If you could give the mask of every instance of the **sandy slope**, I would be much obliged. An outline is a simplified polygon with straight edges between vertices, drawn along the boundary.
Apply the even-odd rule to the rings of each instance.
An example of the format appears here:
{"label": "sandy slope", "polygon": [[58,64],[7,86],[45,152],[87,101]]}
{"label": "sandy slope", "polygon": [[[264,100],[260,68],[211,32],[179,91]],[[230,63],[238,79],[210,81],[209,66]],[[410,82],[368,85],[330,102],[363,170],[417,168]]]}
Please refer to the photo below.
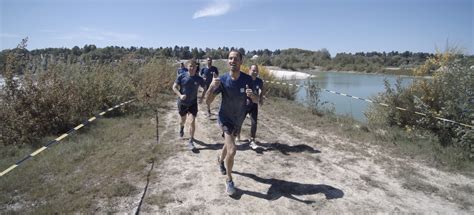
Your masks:
{"label": "sandy slope", "polygon": [[[185,141],[177,137],[177,112],[174,108],[164,117],[168,125],[164,132],[175,133],[176,139],[161,144],[173,144],[181,150],[153,170],[151,181],[141,212],[146,213],[226,213],[305,214],[317,212],[322,213],[411,212],[417,213],[468,214],[473,212],[474,208],[473,192],[474,188],[474,179],[461,175],[443,172],[423,165],[391,156],[379,147],[365,143],[355,142],[313,129],[309,130],[294,125],[289,119],[273,116],[269,113],[260,113],[258,136],[264,150],[258,152],[251,150],[246,142],[239,142],[234,169],[234,180],[239,191],[232,197],[225,195],[225,178],[218,170],[216,158],[223,143],[214,115],[209,120],[201,110],[198,115],[196,137],[198,141],[199,154],[186,150]],[[244,127],[247,134],[250,120],[246,119]]]}
{"label": "sandy slope", "polygon": [[285,70],[281,68],[272,66],[269,66],[267,67],[272,75],[279,79],[287,79],[285,80],[294,79],[306,79],[312,77],[310,74],[302,72]]}

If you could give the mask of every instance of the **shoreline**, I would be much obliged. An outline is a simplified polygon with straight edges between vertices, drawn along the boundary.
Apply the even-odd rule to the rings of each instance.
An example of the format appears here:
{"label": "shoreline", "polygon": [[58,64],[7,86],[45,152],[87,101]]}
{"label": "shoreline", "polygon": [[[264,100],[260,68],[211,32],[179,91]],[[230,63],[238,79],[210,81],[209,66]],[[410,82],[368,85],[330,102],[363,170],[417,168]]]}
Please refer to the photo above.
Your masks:
{"label": "shoreline", "polygon": [[[315,77],[319,73],[327,72],[334,73],[358,74],[369,75],[384,75],[401,77],[412,78],[432,79],[434,77],[430,76],[423,76],[405,75],[401,74],[381,73],[377,72],[375,73],[371,73],[355,71],[349,71],[329,70],[313,69],[297,70],[299,71],[286,70],[282,68],[274,66],[267,66],[267,69],[273,74],[274,71],[276,71],[287,76],[291,74],[296,74],[300,75],[301,78],[295,78],[298,79],[305,79],[309,77]],[[274,75],[278,78],[281,78],[276,75]]]}

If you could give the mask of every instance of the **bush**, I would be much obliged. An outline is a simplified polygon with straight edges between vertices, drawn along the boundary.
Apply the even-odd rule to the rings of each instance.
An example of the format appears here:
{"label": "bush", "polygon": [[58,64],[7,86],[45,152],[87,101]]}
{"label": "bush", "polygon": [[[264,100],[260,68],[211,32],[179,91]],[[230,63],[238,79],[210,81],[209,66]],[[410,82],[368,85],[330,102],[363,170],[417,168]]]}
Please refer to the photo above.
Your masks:
{"label": "bush", "polygon": [[[155,105],[159,94],[171,89],[171,85],[175,79],[174,68],[171,64],[164,60],[158,60],[142,65],[125,60],[118,63],[104,64],[50,64],[46,70],[34,73],[25,67],[26,58],[20,52],[8,54],[4,68],[5,84],[1,89],[0,102],[0,120],[2,124],[0,131],[0,143],[4,145],[15,144],[13,145],[35,144],[43,137],[49,135],[56,135],[66,131],[100,110],[104,110],[136,96],[141,101],[149,101],[154,99]],[[16,78],[13,74],[26,74]]]}
{"label": "bush", "polygon": [[[400,86],[398,81],[393,90],[386,82],[386,92],[374,99],[378,102],[387,103],[390,107],[386,108],[375,105],[372,105],[366,115],[370,123],[374,125],[381,124],[403,127],[411,130],[416,128],[430,130],[436,134],[442,146],[450,146],[463,148],[464,153],[463,157],[472,156],[470,153],[474,139],[474,133],[472,129],[461,125],[445,122],[433,118],[438,117],[449,119],[458,122],[472,125],[474,121],[474,71],[465,65],[457,63],[452,53],[447,52],[443,54],[438,54],[431,58],[423,65],[419,68],[415,70],[419,74],[433,73],[433,79],[427,80],[426,79],[415,81],[412,85],[405,89]],[[407,108],[410,112],[400,111],[394,108],[395,106]],[[429,116],[425,117],[411,113],[414,111],[419,111]],[[433,71],[428,68],[439,68]]]}
{"label": "bush", "polygon": [[162,94],[168,94],[172,92],[172,86],[177,77],[175,72],[176,68],[172,63],[165,59],[155,59],[141,68],[138,73],[136,77],[137,81],[137,98],[141,101],[150,105],[155,106],[162,104],[160,96]]}
{"label": "bush", "polygon": [[0,116],[4,124],[1,130],[0,141],[4,144],[26,144],[35,142],[45,135],[65,132],[74,125],[79,123],[97,111],[106,109],[126,100],[134,95],[134,86],[128,76],[112,66],[102,66],[82,68],[78,65],[52,65],[46,71],[36,74],[27,71],[17,82],[17,87],[6,87],[2,89],[5,93],[2,97]]}

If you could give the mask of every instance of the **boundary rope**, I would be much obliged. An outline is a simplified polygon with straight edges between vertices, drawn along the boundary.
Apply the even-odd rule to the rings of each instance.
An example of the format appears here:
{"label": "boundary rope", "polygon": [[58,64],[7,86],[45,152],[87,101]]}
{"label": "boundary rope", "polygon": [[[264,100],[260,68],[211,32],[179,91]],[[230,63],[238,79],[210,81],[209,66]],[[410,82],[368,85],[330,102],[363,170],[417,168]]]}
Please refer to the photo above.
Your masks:
{"label": "boundary rope", "polygon": [[98,118],[101,117],[106,114],[106,113],[118,108],[134,101],[136,99],[132,99],[132,100],[127,101],[114,106],[92,117],[65,133],[61,135],[55,139],[49,142],[45,145],[32,153],[26,156],[22,159],[18,161],[14,164],[0,173],[0,177],[2,177],[14,169],[27,160],[37,155],[49,147],[56,143],[57,143],[68,136],[72,134],[81,128],[89,124]]}
{"label": "boundary rope", "polygon": [[[395,108],[401,111],[411,112],[412,113],[426,117],[432,117],[438,120],[459,125],[473,129],[474,129],[474,125],[471,125],[454,121],[449,119],[444,118],[437,116],[433,116],[417,111],[411,111],[405,108],[401,107],[395,106]],[[367,99],[354,96],[344,93],[342,93],[330,90],[323,88],[319,88],[325,91],[330,93],[347,97],[367,102],[375,104],[386,107],[390,107],[391,106],[385,103],[380,103]],[[284,82],[274,81],[269,81],[265,80],[264,82],[275,84],[292,86],[309,88],[307,87],[309,86],[304,85],[288,83]]]}

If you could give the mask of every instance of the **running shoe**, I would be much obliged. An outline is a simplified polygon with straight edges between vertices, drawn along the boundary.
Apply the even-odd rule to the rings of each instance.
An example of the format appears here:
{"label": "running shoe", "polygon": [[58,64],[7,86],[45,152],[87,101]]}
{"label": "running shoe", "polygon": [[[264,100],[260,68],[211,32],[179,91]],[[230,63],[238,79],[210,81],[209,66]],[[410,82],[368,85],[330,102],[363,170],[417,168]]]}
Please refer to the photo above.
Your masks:
{"label": "running shoe", "polygon": [[249,145],[251,149],[252,148],[254,150],[255,150],[259,147],[255,142],[253,139],[252,142],[251,140]]}
{"label": "running shoe", "polygon": [[195,150],[195,146],[194,145],[192,137],[188,143],[188,147],[191,151]]}
{"label": "running shoe", "polygon": [[221,162],[220,157],[219,155],[218,158],[219,169],[222,175],[226,175],[226,170],[223,159]]}
{"label": "running shoe", "polygon": [[236,189],[234,185],[233,181],[226,181],[226,191],[229,196],[234,195],[236,193]]}

